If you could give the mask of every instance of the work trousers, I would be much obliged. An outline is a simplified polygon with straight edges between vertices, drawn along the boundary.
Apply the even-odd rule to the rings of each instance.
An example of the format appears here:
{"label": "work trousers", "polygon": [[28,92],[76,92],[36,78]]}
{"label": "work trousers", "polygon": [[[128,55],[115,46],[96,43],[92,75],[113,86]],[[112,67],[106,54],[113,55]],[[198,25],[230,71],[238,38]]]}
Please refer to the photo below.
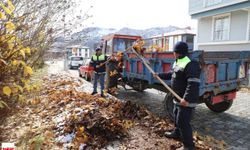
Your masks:
{"label": "work trousers", "polygon": [[93,88],[93,92],[97,92],[97,88],[98,80],[100,81],[101,93],[103,93],[104,88],[105,72],[103,73],[94,73],[94,79]]}
{"label": "work trousers", "polygon": [[192,149],[195,147],[193,140],[192,128],[190,123],[191,119],[191,116],[194,108],[189,107],[185,107],[181,106],[175,104],[174,107],[174,113],[175,129],[176,134],[180,136],[185,147]]}

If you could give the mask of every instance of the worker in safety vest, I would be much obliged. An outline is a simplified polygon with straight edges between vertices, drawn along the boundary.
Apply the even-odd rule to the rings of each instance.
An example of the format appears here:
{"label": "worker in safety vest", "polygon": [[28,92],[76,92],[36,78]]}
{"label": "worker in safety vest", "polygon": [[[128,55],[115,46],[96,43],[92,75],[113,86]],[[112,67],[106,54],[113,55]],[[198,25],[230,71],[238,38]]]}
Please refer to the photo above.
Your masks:
{"label": "worker in safety vest", "polygon": [[[193,104],[197,102],[199,95],[200,75],[201,69],[199,63],[190,59],[188,56],[188,45],[184,42],[178,42],[174,48],[174,53],[176,60],[173,65],[172,71],[168,73],[162,73],[158,74],[160,78],[168,80],[172,79],[171,80],[171,88],[183,99],[179,103],[174,100],[174,115],[175,127],[172,132],[165,132],[165,136],[169,138],[181,139],[184,146],[177,150],[192,150],[196,148],[193,141],[192,130],[190,123],[191,115],[195,105],[188,105]],[[156,78],[156,73],[152,75]]]}
{"label": "worker in safety vest", "polygon": [[91,64],[94,68],[94,79],[93,90],[92,95],[96,94],[97,92],[97,86],[98,80],[100,81],[101,91],[101,96],[104,97],[104,90],[103,92],[104,88],[105,80],[106,67],[105,63],[107,60],[107,56],[103,54],[102,53],[102,49],[100,48],[96,48],[96,53],[92,56],[91,60]]}

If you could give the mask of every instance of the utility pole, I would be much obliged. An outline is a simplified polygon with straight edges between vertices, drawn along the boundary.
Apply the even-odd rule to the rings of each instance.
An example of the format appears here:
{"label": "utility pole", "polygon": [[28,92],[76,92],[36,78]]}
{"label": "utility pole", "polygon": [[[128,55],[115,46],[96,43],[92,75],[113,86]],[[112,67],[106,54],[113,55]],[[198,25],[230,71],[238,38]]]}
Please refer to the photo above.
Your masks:
{"label": "utility pole", "polygon": [[64,7],[63,22],[63,29],[64,31],[63,32],[64,36],[63,34],[64,40],[64,45],[65,43],[64,50],[64,71],[68,71],[68,58],[67,54],[68,54],[66,47],[66,35],[65,37],[66,33],[66,25],[65,18],[66,20],[65,6]]}

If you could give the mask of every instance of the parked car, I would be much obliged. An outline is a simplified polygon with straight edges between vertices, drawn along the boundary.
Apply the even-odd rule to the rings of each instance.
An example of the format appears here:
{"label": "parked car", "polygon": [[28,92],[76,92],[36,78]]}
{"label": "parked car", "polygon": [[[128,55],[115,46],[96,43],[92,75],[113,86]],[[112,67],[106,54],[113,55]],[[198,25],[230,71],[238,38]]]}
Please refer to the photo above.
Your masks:
{"label": "parked car", "polygon": [[79,68],[83,63],[83,57],[79,56],[71,56],[69,59],[69,67],[70,69],[75,68]]}
{"label": "parked car", "polygon": [[82,66],[80,66],[78,70],[79,72],[79,77],[83,77],[84,78],[88,81],[91,81],[92,80],[94,68],[90,65],[91,59],[85,59]]}

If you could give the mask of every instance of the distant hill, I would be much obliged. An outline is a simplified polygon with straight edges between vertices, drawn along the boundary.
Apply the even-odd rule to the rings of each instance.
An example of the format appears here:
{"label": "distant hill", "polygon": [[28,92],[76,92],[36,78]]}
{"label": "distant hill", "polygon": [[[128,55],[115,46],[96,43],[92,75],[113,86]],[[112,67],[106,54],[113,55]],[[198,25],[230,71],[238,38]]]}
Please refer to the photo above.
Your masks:
{"label": "distant hill", "polygon": [[148,38],[153,36],[156,35],[168,32],[174,31],[181,28],[174,26],[169,26],[167,27],[156,27],[143,30],[140,30],[128,28],[123,28],[116,32],[116,33],[123,34],[138,35],[142,36],[144,38]]}
{"label": "distant hill", "polygon": [[53,48],[57,47],[56,45],[60,45],[63,43],[68,43],[63,45],[76,45],[74,44],[80,45],[78,44],[90,47],[91,50],[95,48],[100,41],[101,37],[102,37],[105,35],[116,33],[117,34],[134,35],[138,35],[143,37],[144,38],[148,38],[153,36],[156,35],[162,34],[168,32],[174,31],[180,29],[179,27],[173,26],[169,26],[167,27],[156,27],[143,30],[127,28],[123,28],[119,30],[118,30],[111,28],[106,28],[92,27],[86,28],[79,32],[73,34],[69,39],[65,39],[61,37],[59,37],[55,40],[55,47]]}

